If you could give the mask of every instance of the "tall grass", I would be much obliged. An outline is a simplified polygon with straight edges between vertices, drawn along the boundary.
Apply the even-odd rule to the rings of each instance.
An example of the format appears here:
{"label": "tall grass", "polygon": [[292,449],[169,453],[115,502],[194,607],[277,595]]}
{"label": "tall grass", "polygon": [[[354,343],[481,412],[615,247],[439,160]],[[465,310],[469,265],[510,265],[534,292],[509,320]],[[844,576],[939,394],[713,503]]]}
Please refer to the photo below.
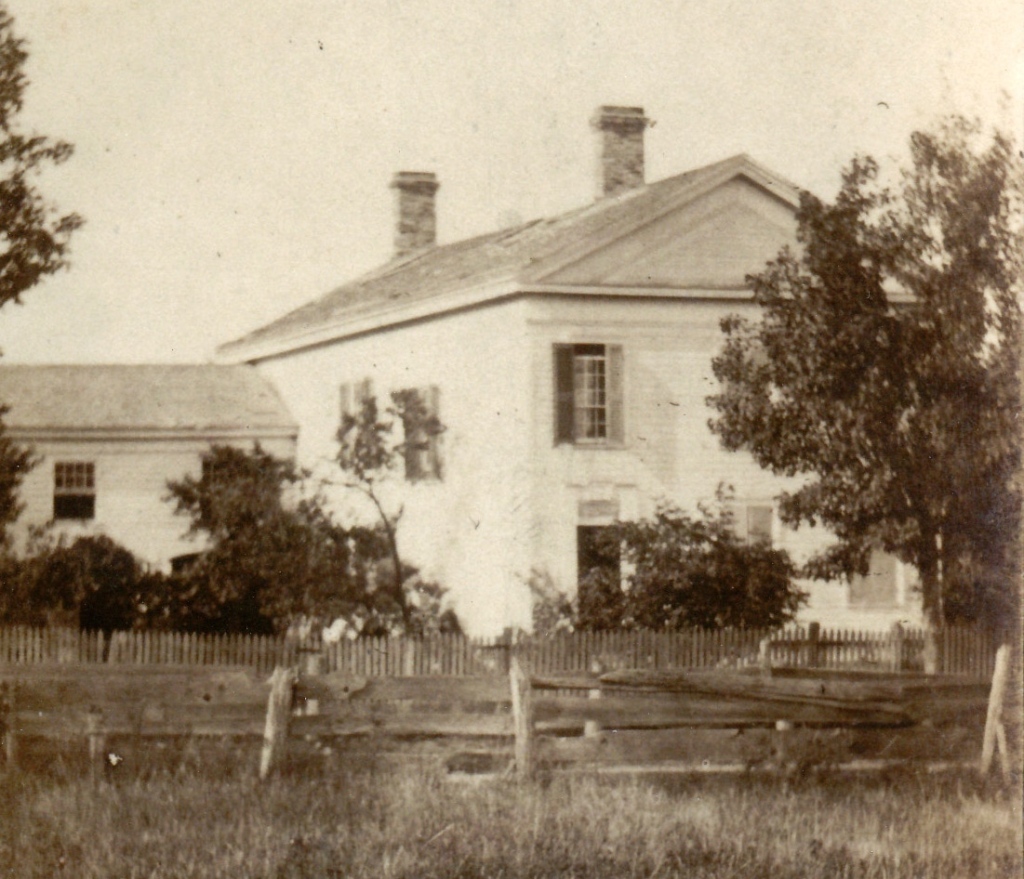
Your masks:
{"label": "tall grass", "polygon": [[1006,879],[1022,872],[1020,801],[1004,793],[983,790],[971,777],[914,775],[800,782],[758,777],[646,780],[562,776],[546,784],[518,785],[512,781],[454,782],[438,771],[379,769],[372,771],[296,773],[260,786],[248,772],[209,774],[166,772],[93,784],[83,780],[13,773],[0,778],[0,877],[212,877],[290,879],[301,877],[489,877],[745,877],[958,877]]}

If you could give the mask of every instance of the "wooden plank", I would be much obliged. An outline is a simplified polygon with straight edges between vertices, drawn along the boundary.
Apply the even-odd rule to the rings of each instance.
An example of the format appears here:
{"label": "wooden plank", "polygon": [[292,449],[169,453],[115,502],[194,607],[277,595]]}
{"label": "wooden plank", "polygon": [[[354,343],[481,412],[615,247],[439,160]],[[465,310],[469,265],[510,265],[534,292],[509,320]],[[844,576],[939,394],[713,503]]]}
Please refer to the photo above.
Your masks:
{"label": "wooden plank", "polygon": [[781,719],[808,726],[900,726],[913,724],[913,719],[904,714],[870,707],[850,708],[837,706],[723,698],[708,695],[615,693],[596,700],[535,695],[534,712],[538,730],[566,735],[581,734],[587,721],[595,721],[604,728],[625,729],[653,729],[687,727],[735,727],[772,724]]}
{"label": "wooden plank", "polygon": [[352,714],[296,716],[291,721],[292,734],[299,736],[342,736],[383,735],[413,737],[438,737],[455,736],[459,737],[492,736],[512,737],[513,733],[512,714],[461,714],[449,712],[435,713],[418,712],[413,714],[373,715]]}
{"label": "wooden plank", "polygon": [[[384,678],[370,677],[365,687],[353,696],[353,701],[377,701],[382,702],[406,700],[414,700],[425,703],[454,704],[466,702],[509,702],[510,696],[507,678],[494,676],[464,676],[460,677],[388,677]],[[339,679],[361,680],[361,676],[339,676]],[[329,681],[334,677],[326,674],[321,680]]]}

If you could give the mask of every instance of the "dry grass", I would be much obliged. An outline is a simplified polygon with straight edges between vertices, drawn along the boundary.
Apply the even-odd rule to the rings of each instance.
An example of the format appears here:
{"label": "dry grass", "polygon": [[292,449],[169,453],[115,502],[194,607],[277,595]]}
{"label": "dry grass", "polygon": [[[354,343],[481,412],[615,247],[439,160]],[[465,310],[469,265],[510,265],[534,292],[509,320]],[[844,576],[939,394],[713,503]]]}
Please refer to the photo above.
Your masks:
{"label": "dry grass", "polygon": [[958,877],[1006,879],[1021,875],[1021,813],[1017,797],[983,788],[970,776],[905,775],[795,781],[761,777],[642,780],[565,777],[532,786],[492,780],[470,786],[424,770],[296,771],[261,787],[248,772],[221,767],[222,771],[157,771],[93,785],[80,779],[15,773],[0,778],[0,876],[23,877],[255,877],[417,877],[689,877]]}

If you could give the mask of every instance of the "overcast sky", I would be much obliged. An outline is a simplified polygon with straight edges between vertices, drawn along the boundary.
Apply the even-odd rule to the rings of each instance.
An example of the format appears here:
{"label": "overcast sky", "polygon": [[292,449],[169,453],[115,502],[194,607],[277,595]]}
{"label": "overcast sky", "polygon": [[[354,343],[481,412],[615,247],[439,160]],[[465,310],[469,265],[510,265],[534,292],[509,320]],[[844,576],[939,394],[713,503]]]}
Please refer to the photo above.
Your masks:
{"label": "overcast sky", "polygon": [[215,347],[335,287],[390,257],[393,218],[389,180],[396,170],[434,170],[440,176],[438,236],[444,242],[588,203],[595,193],[595,150],[588,120],[599,103],[641,104],[656,124],[647,134],[647,178],[652,181],[743,151],[796,183],[829,197],[837,188],[841,166],[856,152],[898,157],[910,132],[953,110],[1015,130],[1020,118],[1024,16],[1019,3],[1001,0],[465,0],[5,0],[30,51],[24,127],[73,142],[75,157],[39,180],[48,199],[87,220],[72,242],[71,269],[49,279],[0,312],[0,345],[6,362],[196,361],[211,358]]}

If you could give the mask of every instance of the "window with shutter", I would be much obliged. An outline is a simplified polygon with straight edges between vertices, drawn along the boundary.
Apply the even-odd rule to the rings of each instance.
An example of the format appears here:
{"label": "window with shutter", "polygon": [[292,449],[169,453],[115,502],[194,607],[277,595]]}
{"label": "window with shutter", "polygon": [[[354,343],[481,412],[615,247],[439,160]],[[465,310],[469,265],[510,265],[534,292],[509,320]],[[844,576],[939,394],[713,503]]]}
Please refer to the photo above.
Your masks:
{"label": "window with shutter", "polygon": [[355,383],[342,383],[339,387],[339,400],[340,420],[343,420],[346,415],[354,417],[358,415],[365,400],[373,397],[373,384],[371,378],[365,378]]}
{"label": "window with shutter", "polygon": [[624,442],[623,355],[622,346],[599,344],[555,344],[554,349],[555,444],[570,443],[585,445],[618,444]]}
{"label": "window with shutter", "polygon": [[440,391],[436,385],[417,389],[418,400],[422,409],[408,417],[403,425],[405,433],[405,476],[408,481],[439,480],[442,476],[441,439],[442,431],[440,416]]}

